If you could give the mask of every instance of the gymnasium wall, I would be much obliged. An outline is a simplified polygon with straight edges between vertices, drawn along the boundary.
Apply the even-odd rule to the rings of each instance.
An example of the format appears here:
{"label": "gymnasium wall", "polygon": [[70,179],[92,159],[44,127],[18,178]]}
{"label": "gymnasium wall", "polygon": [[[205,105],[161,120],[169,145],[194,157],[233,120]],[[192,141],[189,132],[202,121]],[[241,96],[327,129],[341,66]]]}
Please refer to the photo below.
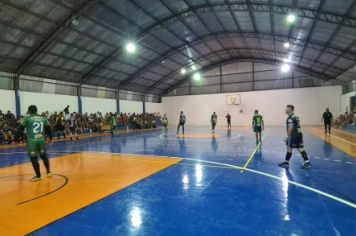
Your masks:
{"label": "gymnasium wall", "polygon": [[97,98],[89,97],[82,97],[82,109],[83,113],[95,113],[99,111],[103,114],[107,113],[108,112],[116,112],[116,100],[114,99]]}
{"label": "gymnasium wall", "polygon": [[[226,105],[226,94],[200,95],[165,97],[162,100],[162,112],[167,114],[171,124],[177,123],[179,114],[182,109],[186,113],[187,119],[187,125],[199,126],[206,125],[210,125],[210,116],[213,111],[217,112],[218,116],[218,125],[226,125],[225,115],[228,111],[232,116],[232,125],[242,125],[247,126],[251,125],[251,120],[254,109],[259,109],[260,113],[264,116],[265,125],[284,125],[286,117],[284,112],[286,104],[293,104],[296,108],[296,113],[300,118],[303,125],[317,125],[321,123],[321,116],[327,106],[335,114],[340,114],[340,102],[342,91],[341,86],[329,86],[327,87],[304,88],[294,89],[273,90],[265,91],[243,92],[237,94],[241,94],[241,105]],[[239,112],[242,108],[242,113]]]}
{"label": "gymnasium wall", "polygon": [[162,103],[156,103],[146,102],[146,112],[149,113],[162,113]]}
{"label": "gymnasium wall", "polygon": [[143,103],[141,102],[136,101],[132,101],[120,100],[120,112],[127,113],[142,113],[143,111]]}
{"label": "gymnasium wall", "polygon": [[15,91],[11,90],[0,90],[0,110],[4,111],[2,112],[4,113],[8,111],[9,110],[13,113],[17,112],[16,111],[15,96]]}
{"label": "gymnasium wall", "polygon": [[[74,96],[54,94],[44,93],[39,93],[20,91],[21,113],[25,114],[29,105],[35,104],[38,108],[39,112],[49,111],[50,112],[61,111],[68,105],[70,105],[70,112],[78,111],[78,97]],[[82,97],[82,108],[83,112],[92,113],[99,111],[104,114],[107,112],[116,112],[116,100],[114,99],[87,97]],[[16,113],[15,94],[14,90],[0,90],[0,109],[4,112],[10,111],[15,114]],[[142,102],[124,100],[120,100],[120,108],[121,112],[132,113],[134,112],[139,113],[143,113],[143,106]],[[146,112],[162,112],[162,104],[160,103],[146,102]]]}
{"label": "gymnasium wall", "polygon": [[37,107],[39,112],[43,112],[48,111],[50,112],[61,111],[68,105],[70,106],[70,111],[78,111],[78,100],[76,96],[61,95],[55,94],[39,93],[27,92],[21,91],[20,94],[21,110],[21,114],[26,114],[27,109],[29,105],[33,105],[34,103]]}

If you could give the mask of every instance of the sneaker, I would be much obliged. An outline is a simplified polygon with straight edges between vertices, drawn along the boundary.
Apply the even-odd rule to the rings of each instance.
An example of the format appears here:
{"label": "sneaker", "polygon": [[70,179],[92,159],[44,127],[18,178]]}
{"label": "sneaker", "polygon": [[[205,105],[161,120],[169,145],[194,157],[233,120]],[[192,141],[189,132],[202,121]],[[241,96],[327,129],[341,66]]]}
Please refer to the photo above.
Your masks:
{"label": "sneaker", "polygon": [[285,161],[281,163],[277,166],[284,168],[287,168],[285,169],[289,168],[289,162]]}
{"label": "sneaker", "polygon": [[40,177],[35,176],[33,177],[28,181],[32,182],[36,182],[42,180],[42,178]]}
{"label": "sneaker", "polygon": [[311,163],[309,162],[305,162],[301,168],[304,169],[310,169],[311,167]]}
{"label": "sneaker", "polygon": [[47,173],[47,178],[52,178],[52,173]]}

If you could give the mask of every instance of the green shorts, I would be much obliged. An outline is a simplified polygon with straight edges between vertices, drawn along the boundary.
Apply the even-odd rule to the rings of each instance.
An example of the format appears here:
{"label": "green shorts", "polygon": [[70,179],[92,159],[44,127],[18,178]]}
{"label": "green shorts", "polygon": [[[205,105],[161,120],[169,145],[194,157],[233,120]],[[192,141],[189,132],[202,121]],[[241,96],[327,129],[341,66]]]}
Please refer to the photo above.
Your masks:
{"label": "green shorts", "polygon": [[37,139],[30,139],[32,140],[28,140],[27,147],[28,153],[30,157],[35,157],[39,155],[43,155],[46,151],[46,143],[44,139],[40,139],[36,140]]}

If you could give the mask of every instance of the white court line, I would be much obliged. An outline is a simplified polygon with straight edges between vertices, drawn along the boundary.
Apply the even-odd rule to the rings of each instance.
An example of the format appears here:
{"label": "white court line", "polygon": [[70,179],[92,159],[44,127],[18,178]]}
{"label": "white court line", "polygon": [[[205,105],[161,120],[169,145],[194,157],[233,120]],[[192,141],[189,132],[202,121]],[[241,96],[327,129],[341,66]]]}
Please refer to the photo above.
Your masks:
{"label": "white court line", "polygon": [[[201,141],[205,142],[209,141],[210,142],[213,137],[210,138],[210,137],[203,139],[199,138],[195,138],[175,137],[176,138],[169,137],[165,137],[164,138],[165,134],[160,134],[159,137],[160,139],[167,140],[179,141],[180,140],[188,140]],[[229,143],[231,142],[221,141],[222,140],[236,140],[241,137],[240,133],[238,136],[234,136],[229,138],[225,137],[216,137],[216,139],[219,139],[218,143]],[[239,141],[239,143],[250,143],[252,142],[246,141]]]}
{"label": "white court line", "polygon": [[[302,184],[289,180],[287,180],[288,183],[305,189],[323,196],[341,203],[356,209],[356,204],[338,197],[327,193],[322,191]],[[218,162],[203,160],[199,159],[187,158],[176,157],[166,156],[156,156],[157,157],[161,157],[176,158],[193,161],[197,162],[201,162],[218,165],[229,167],[233,169],[242,170],[242,167],[234,165]],[[248,168],[244,169],[244,171],[246,171],[264,176],[274,179],[282,181],[286,180],[281,177],[277,176],[260,171],[255,170]],[[108,152],[91,152],[94,153],[112,154],[123,155],[137,155],[137,154],[114,153]],[[155,156],[151,155],[139,154],[139,155],[146,156],[150,156],[154,158]]]}
{"label": "white court line", "polygon": [[[327,193],[317,189],[298,183],[293,181],[287,180],[288,183],[305,189],[316,193],[344,204],[356,209],[356,204],[333,195]],[[242,170],[242,167],[228,164],[224,163],[210,161],[195,159],[187,158],[183,158],[183,159],[195,161],[208,163],[217,165],[221,165],[233,168],[234,169]],[[264,172],[246,168],[245,171],[248,171],[257,174],[265,176],[271,178],[283,181],[286,181],[281,177],[269,174]]]}

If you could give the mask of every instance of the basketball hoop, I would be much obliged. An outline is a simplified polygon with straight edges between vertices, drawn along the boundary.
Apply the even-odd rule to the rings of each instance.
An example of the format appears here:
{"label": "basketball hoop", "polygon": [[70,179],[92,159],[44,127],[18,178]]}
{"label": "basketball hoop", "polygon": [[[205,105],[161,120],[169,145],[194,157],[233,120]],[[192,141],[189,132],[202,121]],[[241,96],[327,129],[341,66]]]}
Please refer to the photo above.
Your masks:
{"label": "basketball hoop", "polygon": [[240,105],[241,103],[241,99],[239,94],[235,94],[237,95],[226,95],[226,104],[229,105]]}

